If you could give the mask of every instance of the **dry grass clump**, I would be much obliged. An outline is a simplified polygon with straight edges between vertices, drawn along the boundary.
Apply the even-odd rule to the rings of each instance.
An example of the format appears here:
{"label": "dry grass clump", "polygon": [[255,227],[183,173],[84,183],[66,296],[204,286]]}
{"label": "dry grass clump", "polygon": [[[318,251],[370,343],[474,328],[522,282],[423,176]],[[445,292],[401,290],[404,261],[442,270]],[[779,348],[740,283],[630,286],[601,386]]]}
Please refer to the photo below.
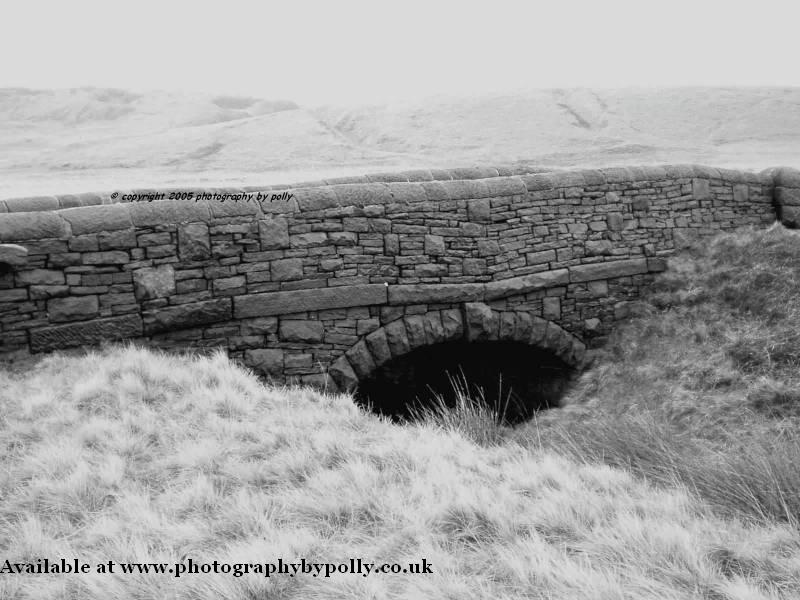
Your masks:
{"label": "dry grass clump", "polygon": [[720,514],[767,522],[783,522],[800,526],[800,341],[800,234],[777,226],[769,229],[722,235],[711,242],[671,261],[671,268],[657,283],[649,300],[654,308],[616,331],[595,368],[585,374],[565,402],[571,407],[557,415],[541,415],[537,423],[513,434],[522,444],[547,447],[585,461],[597,461],[623,468],[660,485],[682,485],[706,500]]}
{"label": "dry grass clump", "polygon": [[414,562],[428,559],[434,574],[333,575],[329,578],[212,574],[187,576],[102,574],[0,576],[0,598],[77,599],[177,598],[181,599],[338,598],[661,598],[778,599],[800,595],[800,534],[789,526],[720,518],[686,491],[656,489],[616,468],[570,461],[553,453],[512,443],[482,447],[456,433],[426,424],[400,426],[359,410],[349,396],[328,397],[303,389],[270,389],[222,356],[179,358],[129,347],[73,358],[50,356],[27,374],[0,373],[0,556],[14,562],[64,557],[90,562],[203,562],[346,561],[352,557],[377,562]]}

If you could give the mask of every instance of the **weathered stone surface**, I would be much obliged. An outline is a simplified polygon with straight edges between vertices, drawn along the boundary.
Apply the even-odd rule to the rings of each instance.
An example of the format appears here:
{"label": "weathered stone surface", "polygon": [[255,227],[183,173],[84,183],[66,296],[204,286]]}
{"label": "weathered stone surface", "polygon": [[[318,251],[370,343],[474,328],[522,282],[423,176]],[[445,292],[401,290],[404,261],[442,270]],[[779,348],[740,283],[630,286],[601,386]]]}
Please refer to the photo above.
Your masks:
{"label": "weathered stone surface", "polygon": [[466,283],[464,284],[430,284],[400,285],[390,286],[388,292],[388,300],[390,304],[411,304],[444,303],[480,300],[484,299],[484,284],[474,283]]}
{"label": "weathered stone surface", "polygon": [[57,326],[53,326],[31,331],[30,335],[32,352],[38,352],[77,346],[97,344],[106,341],[123,340],[141,336],[143,331],[141,318],[137,315],[123,315],[123,316],[100,319]]}
{"label": "weathered stone surface", "polygon": [[262,250],[282,249],[290,247],[290,239],[287,219],[284,217],[274,217],[272,218],[259,221],[259,235]]}
{"label": "weathered stone surface", "polygon": [[711,194],[709,180],[696,178],[692,180],[692,189],[693,197],[698,200],[703,200],[711,198]]}
{"label": "weathered stone surface", "polygon": [[795,188],[779,187],[775,189],[775,198],[778,205],[785,206],[800,206],[800,188]]}
{"label": "weathered stone surface", "polygon": [[531,335],[529,343],[536,346],[544,344],[548,321],[536,316],[531,316]]}
{"label": "weathered stone surface", "polygon": [[211,213],[209,207],[209,202],[204,201],[198,202],[164,200],[155,202],[137,202],[127,205],[133,224],[138,227],[144,227],[160,225],[166,223],[172,224],[198,222],[208,222],[211,218]]}
{"label": "weathered stone surface", "polygon": [[364,338],[370,351],[376,366],[380,366],[391,360],[392,356],[387,340],[385,332],[382,328],[369,334]]}
{"label": "weathered stone surface", "polygon": [[32,285],[29,290],[30,292],[30,298],[33,300],[39,300],[51,298],[68,296],[71,288],[67,285]]}
{"label": "weathered stone surface", "polygon": [[135,296],[138,301],[142,301],[166,297],[175,294],[176,290],[174,268],[170,265],[163,265],[153,268],[144,268],[133,271],[133,279]]}
{"label": "weathered stone surface", "polygon": [[647,259],[641,258],[639,259],[633,259],[610,261],[599,263],[580,265],[573,267],[569,267],[570,282],[574,283],[602,279],[608,279],[645,273],[648,272],[647,263]]}
{"label": "weathered stone surface", "polygon": [[504,311],[499,314],[499,324],[498,339],[506,341],[510,340],[514,340],[514,335],[516,327],[516,313],[509,311]]}
{"label": "weathered stone surface", "polygon": [[375,362],[367,345],[364,340],[361,340],[346,353],[347,358],[355,373],[359,379],[365,378],[375,370],[376,366]]}
{"label": "weathered stone surface", "polygon": [[10,242],[28,240],[37,240],[51,238],[65,238],[68,234],[67,222],[56,212],[29,212],[27,213],[14,213],[4,214],[0,220],[0,242]]}
{"label": "weathered stone surface", "polygon": [[81,296],[52,299],[47,302],[48,317],[51,322],[62,322],[93,319],[97,315],[99,308],[98,299],[96,295],[89,295],[85,296]]}
{"label": "weathered stone surface", "polygon": [[530,340],[533,326],[532,319],[532,315],[526,312],[518,312],[516,315],[514,331],[512,335],[513,340],[527,344]]}
{"label": "weathered stone surface", "polygon": [[161,308],[143,312],[143,317],[145,333],[150,334],[159,332],[176,330],[229,320],[231,316],[231,298],[221,298],[212,300],[188,303],[166,308]]}
{"label": "weathered stone surface", "polygon": [[342,392],[349,392],[356,388],[358,384],[358,378],[346,357],[342,356],[330,365],[328,372]]}
{"label": "weathered stone surface", "polygon": [[289,259],[284,259],[273,261],[271,268],[272,277],[274,281],[286,281],[300,279],[303,275],[303,267],[302,260],[298,258],[293,258]]}
{"label": "weathered stone surface", "polygon": [[595,241],[587,241],[585,247],[587,256],[611,255],[613,248],[613,244],[607,240],[599,240]]}
{"label": "weathered stone surface", "polygon": [[324,186],[325,187],[305,188],[300,188],[295,191],[299,210],[305,212],[322,210],[335,207],[340,206],[340,201],[332,187]]}
{"label": "weathered stone surface", "polygon": [[543,318],[550,320],[559,320],[561,317],[561,307],[560,298],[556,297],[548,297],[543,299],[543,310],[542,314]]}
{"label": "weathered stone surface", "polygon": [[464,321],[461,311],[456,309],[441,310],[441,317],[444,334],[446,340],[456,340],[461,338],[464,334]]}
{"label": "weathered stone surface", "polygon": [[18,286],[33,285],[61,285],[65,283],[65,277],[63,271],[43,269],[22,270],[16,273],[16,283]]}
{"label": "weathered stone surface", "polygon": [[412,350],[426,345],[427,341],[425,329],[424,320],[421,315],[415,315],[413,316],[408,316],[404,318],[409,345]]}
{"label": "weathered stone surface", "polygon": [[211,245],[208,225],[205,223],[188,223],[178,227],[178,243],[179,255],[182,260],[203,260],[211,257]]}
{"label": "weathered stone surface", "polygon": [[337,308],[385,304],[387,300],[387,287],[382,284],[369,284],[367,285],[345,286],[333,288],[252,294],[235,298],[235,317],[240,318],[279,315],[319,310],[325,310]]}
{"label": "weathered stone surface", "polygon": [[780,218],[783,225],[790,228],[796,228],[800,227],[800,207],[790,206],[782,206],[780,209]]}
{"label": "weathered stone surface", "polygon": [[392,322],[385,326],[384,329],[388,345],[393,357],[401,356],[409,352],[410,346],[404,321],[401,319]]}
{"label": "weathered stone surface", "polygon": [[27,257],[28,251],[25,247],[15,244],[0,244],[0,264],[4,264],[14,268],[18,268],[24,266],[27,262]]}
{"label": "weathered stone surface", "polygon": [[464,314],[467,339],[472,342],[477,341],[496,340],[498,336],[498,315],[486,304],[475,302],[475,303],[464,303]]}
{"label": "weathered stone surface", "polygon": [[321,342],[324,335],[324,324],[318,321],[306,320],[282,320],[279,327],[279,335],[282,341],[311,343],[316,342]]}
{"label": "weathered stone surface", "polygon": [[568,269],[556,269],[558,270],[545,271],[538,273],[487,283],[485,287],[485,300],[493,300],[510,296],[527,293],[536,290],[559,286],[567,284],[570,278]]}
{"label": "weathered stone surface", "polygon": [[72,208],[62,210],[58,213],[70,224],[73,235],[78,235],[108,231],[127,229],[133,225],[127,205],[115,204],[109,205],[91,206]]}
{"label": "weathered stone surface", "polygon": [[[48,306],[61,319],[85,319],[87,311],[53,302],[88,297],[90,318],[143,314],[142,332],[159,334],[158,344],[227,347],[236,358],[271,344],[273,375],[281,381],[325,384],[332,356],[344,361],[338,377],[353,386],[358,378],[344,352],[369,354],[376,366],[415,347],[464,338],[509,339],[550,347],[565,361],[577,362],[586,349],[567,329],[585,333],[597,344],[634,305],[650,275],[661,270],[683,231],[702,237],[741,226],[766,224],[774,216],[773,199],[787,224],[800,222],[800,174],[782,168],[759,175],[686,165],[537,174],[519,167],[422,171],[415,175],[401,173],[342,178],[329,187],[323,181],[296,186],[274,202],[162,202],[109,205],[109,194],[85,199],[100,210],[30,213],[11,212],[7,201],[0,201],[0,242],[11,224],[28,258],[22,263],[17,249],[8,256],[20,264],[0,261],[0,350],[30,346],[30,332],[44,327]],[[67,195],[45,199],[37,208],[82,206],[84,198]],[[465,325],[465,303],[486,302],[488,308]],[[371,367],[366,357],[358,362],[361,376]],[[174,268],[174,278],[143,275],[165,273]],[[229,193],[244,191],[232,188],[206,191]],[[10,201],[13,210],[23,209],[21,201]],[[592,317],[603,322],[592,332]]]}
{"label": "weathered stone surface", "polygon": [[472,200],[467,202],[469,219],[473,222],[481,223],[482,222],[491,222],[491,203],[488,198]]}
{"label": "weathered stone surface", "polygon": [[245,365],[258,371],[265,375],[275,378],[282,378],[284,365],[284,351],[280,349],[250,349],[245,351],[244,359]]}
{"label": "weathered stone surface", "polygon": [[424,314],[424,326],[427,344],[430,345],[441,343],[447,341],[445,331],[442,323],[441,314],[439,311],[432,311]]}
{"label": "weathered stone surface", "polygon": [[600,319],[596,318],[591,318],[584,321],[584,330],[588,333],[592,333],[596,332],[600,330],[601,323]]}
{"label": "weathered stone surface", "polygon": [[128,264],[131,260],[131,258],[126,251],[103,251],[101,252],[87,252],[82,255],[82,262],[86,265],[121,265]]}
{"label": "weathered stone surface", "polygon": [[607,226],[609,230],[614,231],[619,231],[623,230],[624,224],[623,215],[619,213],[609,213],[607,216]]}

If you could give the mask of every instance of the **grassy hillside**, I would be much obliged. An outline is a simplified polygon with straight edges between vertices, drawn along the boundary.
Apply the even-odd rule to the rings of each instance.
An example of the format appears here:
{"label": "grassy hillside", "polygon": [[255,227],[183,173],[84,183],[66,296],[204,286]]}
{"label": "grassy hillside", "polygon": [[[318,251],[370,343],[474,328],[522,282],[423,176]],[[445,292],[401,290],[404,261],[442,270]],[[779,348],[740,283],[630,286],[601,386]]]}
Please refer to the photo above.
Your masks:
{"label": "grassy hillside", "polygon": [[689,88],[608,90],[556,89],[477,97],[437,97],[405,104],[339,107],[301,107],[290,101],[167,92],[134,93],[122,90],[83,88],[68,90],[0,89],[0,198],[158,186],[255,185],[292,182],[379,171],[524,162],[544,168],[687,162],[756,169],[780,165],[800,166],[800,88]]}
{"label": "grassy hillside", "polygon": [[587,373],[569,398],[569,409],[549,412],[527,427],[506,431],[467,410],[403,427],[359,411],[348,396],[329,397],[301,389],[271,389],[221,356],[174,358],[135,348],[116,348],[82,357],[50,356],[29,372],[0,372],[0,556],[16,562],[65,557],[90,562],[236,563],[290,561],[430,562],[432,574],[334,574],[329,578],[217,574],[173,576],[166,574],[0,575],[0,598],[518,598],[790,599],[800,596],[800,556],[797,410],[798,262],[798,234],[778,228],[739,236],[728,235],[676,262],[636,319],[619,330],[594,369]]}

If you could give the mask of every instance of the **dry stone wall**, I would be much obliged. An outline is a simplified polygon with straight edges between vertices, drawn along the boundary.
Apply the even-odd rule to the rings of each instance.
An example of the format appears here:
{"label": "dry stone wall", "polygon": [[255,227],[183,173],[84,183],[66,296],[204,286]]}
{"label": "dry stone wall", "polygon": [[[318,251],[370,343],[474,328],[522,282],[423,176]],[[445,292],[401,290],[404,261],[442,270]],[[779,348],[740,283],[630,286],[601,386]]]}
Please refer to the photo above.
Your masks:
{"label": "dry stone wall", "polygon": [[[687,165],[518,174],[498,168],[457,171],[415,171],[346,183],[316,182],[287,189],[286,200],[267,202],[166,201],[119,204],[91,195],[89,205],[55,210],[52,201],[40,201],[37,211],[17,212],[20,202],[6,200],[0,219],[0,353],[37,352],[129,338],[164,348],[223,347],[233,357],[275,379],[348,388],[379,365],[418,346],[458,338],[523,340],[548,348],[572,364],[580,364],[586,344],[597,344],[629,309],[687,235],[707,235],[748,225],[763,226],[779,217],[796,226],[800,209],[800,178],[795,170],[777,169],[758,174]],[[64,206],[64,197],[55,197],[56,206]]]}

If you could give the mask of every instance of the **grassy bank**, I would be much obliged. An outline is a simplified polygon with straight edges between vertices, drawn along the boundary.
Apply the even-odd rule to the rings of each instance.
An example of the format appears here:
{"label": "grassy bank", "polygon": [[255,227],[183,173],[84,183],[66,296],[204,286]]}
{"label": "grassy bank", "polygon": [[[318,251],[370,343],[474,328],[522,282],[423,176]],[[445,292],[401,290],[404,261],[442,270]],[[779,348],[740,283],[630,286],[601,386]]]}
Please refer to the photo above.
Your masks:
{"label": "grassy bank", "polygon": [[270,389],[222,356],[178,358],[134,348],[115,348],[81,357],[51,356],[24,373],[0,372],[0,558],[16,562],[65,557],[88,562],[270,562],[285,561],[407,563],[428,560],[434,573],[312,576],[203,574],[181,576],[86,573],[79,575],[0,575],[0,598],[144,599],[397,598],[789,599],[800,596],[800,547],[797,462],[796,348],[798,237],[781,229],[721,239],[680,262],[659,284],[642,315],[619,330],[596,365],[570,393],[568,410],[550,411],[528,426],[511,430],[495,427],[490,414],[471,418],[468,401],[462,412],[404,427],[359,411],[349,396],[326,397],[304,389]]}

